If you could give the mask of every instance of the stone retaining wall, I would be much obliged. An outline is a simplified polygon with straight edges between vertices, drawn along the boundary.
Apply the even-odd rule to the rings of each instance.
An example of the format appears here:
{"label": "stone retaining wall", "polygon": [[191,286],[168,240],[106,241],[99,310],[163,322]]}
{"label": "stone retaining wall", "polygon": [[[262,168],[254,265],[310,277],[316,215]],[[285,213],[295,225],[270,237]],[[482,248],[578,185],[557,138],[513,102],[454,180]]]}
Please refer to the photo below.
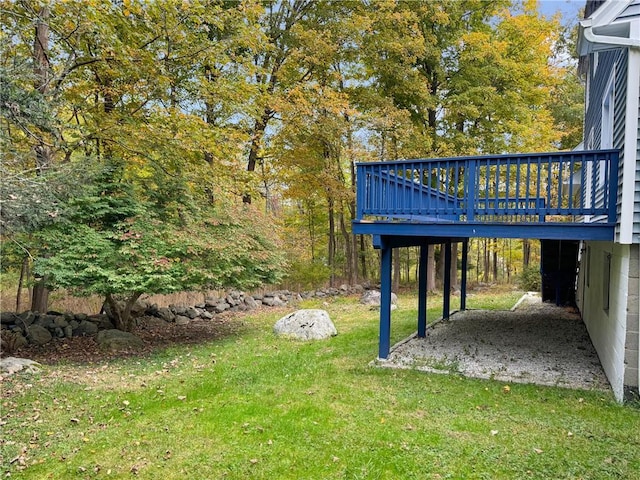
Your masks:
{"label": "stone retaining wall", "polygon": [[[207,297],[203,303],[190,306],[178,305],[160,306],[140,300],[133,310],[135,317],[154,317],[163,321],[185,325],[194,320],[211,320],[215,315],[225,312],[251,311],[262,306],[269,307],[281,307],[296,303],[304,299],[331,297],[364,293],[365,287],[359,285],[353,286],[343,285],[339,288],[329,288],[297,293],[286,290],[280,290],[259,295],[255,294],[251,295],[237,290],[230,290],[218,297]],[[114,325],[107,314],[90,315],[82,313],[63,312],[65,313],[50,311],[45,314],[27,311],[22,313],[8,312],[0,313],[2,352],[12,352],[28,344],[46,344],[54,338],[68,338],[76,336],[94,336],[101,330],[113,329]]]}

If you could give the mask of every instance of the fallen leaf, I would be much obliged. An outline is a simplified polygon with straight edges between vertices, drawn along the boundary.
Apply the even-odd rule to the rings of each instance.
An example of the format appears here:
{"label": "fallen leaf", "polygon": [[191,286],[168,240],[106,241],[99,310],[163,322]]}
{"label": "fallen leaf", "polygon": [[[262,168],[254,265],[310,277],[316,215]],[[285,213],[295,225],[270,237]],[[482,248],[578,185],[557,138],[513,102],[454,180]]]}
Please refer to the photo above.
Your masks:
{"label": "fallen leaf", "polygon": [[538,448],[534,448],[533,450],[536,454],[540,454],[543,453],[543,450],[542,450]]}
{"label": "fallen leaf", "polygon": [[500,432],[497,430],[491,430],[491,432],[490,432],[492,436],[494,436],[498,434]]}
{"label": "fallen leaf", "polygon": [[511,389],[509,385],[507,385],[503,386],[503,389],[502,389],[504,393],[510,393]]}

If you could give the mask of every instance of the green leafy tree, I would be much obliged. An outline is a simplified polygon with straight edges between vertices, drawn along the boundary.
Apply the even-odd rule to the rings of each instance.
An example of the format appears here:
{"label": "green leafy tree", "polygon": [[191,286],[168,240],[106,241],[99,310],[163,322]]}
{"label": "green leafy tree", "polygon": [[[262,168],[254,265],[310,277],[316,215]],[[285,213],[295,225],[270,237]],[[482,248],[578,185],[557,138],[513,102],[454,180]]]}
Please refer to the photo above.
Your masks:
{"label": "green leafy tree", "polygon": [[130,310],[141,294],[170,293],[188,290],[227,287],[249,288],[276,281],[281,277],[283,264],[277,241],[267,221],[257,212],[249,208],[214,210],[208,206],[198,206],[193,202],[185,205],[189,195],[180,195],[143,198],[136,192],[137,184],[127,178],[122,164],[108,162],[97,167],[92,175],[85,168],[85,181],[78,186],[82,192],[68,199],[57,221],[36,233],[43,250],[35,262],[35,272],[46,277],[50,288],[65,288],[78,295],[100,294],[104,296],[117,328],[129,331],[135,326]]}

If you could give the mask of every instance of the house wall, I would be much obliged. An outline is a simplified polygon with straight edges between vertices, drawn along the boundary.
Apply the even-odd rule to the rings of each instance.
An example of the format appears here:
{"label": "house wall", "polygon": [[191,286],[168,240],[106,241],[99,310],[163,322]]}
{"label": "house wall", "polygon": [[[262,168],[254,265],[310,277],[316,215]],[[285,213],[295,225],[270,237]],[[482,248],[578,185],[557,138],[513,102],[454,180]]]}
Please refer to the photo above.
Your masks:
{"label": "house wall", "polygon": [[[617,244],[612,242],[587,242],[583,250],[578,281],[579,288],[577,302],[584,322],[616,398],[621,401],[623,398],[625,381],[632,381],[633,372],[625,367],[625,358],[632,359],[634,354],[631,348],[627,349],[627,325],[632,314],[627,307],[635,300],[629,297],[629,288],[632,283],[637,281],[637,258],[635,262],[636,266],[635,277],[630,277],[631,251],[635,246]],[[608,309],[605,298],[608,293]],[[635,299],[637,309],[637,295]],[[637,360],[637,347],[635,353]]]}
{"label": "house wall", "polygon": [[[584,132],[586,149],[598,149],[610,145],[620,150],[618,183],[617,216],[615,242],[589,242],[583,250],[578,285],[577,301],[583,318],[611,385],[617,399],[621,401],[626,394],[637,394],[640,382],[639,333],[640,310],[639,305],[640,288],[638,279],[640,242],[640,121],[640,87],[637,79],[640,75],[640,50],[620,48],[590,55],[587,64],[587,91]],[[608,145],[603,120],[603,103],[612,85],[613,91],[613,123]],[[603,296],[607,281],[605,257],[611,253],[609,284],[609,309],[605,308]],[[626,186],[622,187],[626,176]]]}

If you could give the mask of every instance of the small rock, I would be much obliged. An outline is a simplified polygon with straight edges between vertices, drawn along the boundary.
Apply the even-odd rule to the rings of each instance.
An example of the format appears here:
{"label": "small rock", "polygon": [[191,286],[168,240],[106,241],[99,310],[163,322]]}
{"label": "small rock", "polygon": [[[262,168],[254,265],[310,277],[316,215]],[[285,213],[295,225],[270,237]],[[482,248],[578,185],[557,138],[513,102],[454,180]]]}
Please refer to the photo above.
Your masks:
{"label": "small rock", "polygon": [[244,303],[250,311],[251,310],[256,309],[258,306],[258,304],[255,299],[251,296],[246,296],[244,299]]}
{"label": "small rock", "polygon": [[138,319],[140,325],[147,327],[156,327],[161,328],[166,327],[166,321],[156,316],[148,315],[144,315]]}
{"label": "small rock", "polygon": [[99,329],[97,324],[87,320],[85,320],[80,322],[80,323],[73,333],[76,336],[91,336],[97,334]]}
{"label": "small rock", "polygon": [[18,315],[18,319],[16,323],[18,323],[21,327],[25,328],[30,325],[36,320],[36,316],[33,312],[29,311],[26,311]]}
{"label": "small rock", "polygon": [[[376,290],[368,290],[361,296],[360,301],[361,304],[379,306],[381,302],[381,295],[380,291]],[[395,293],[391,293],[391,304],[397,304],[397,297]]]}
{"label": "small rock", "polygon": [[39,325],[32,325],[27,328],[27,338],[30,343],[37,345],[42,345],[47,343],[51,341],[53,337],[48,329],[43,327]]}
{"label": "small rock", "polygon": [[100,330],[105,329],[113,329],[114,325],[110,319],[106,314],[100,314],[96,315],[87,316],[87,320],[91,322],[96,324]]}
{"label": "small rock", "polygon": [[229,309],[230,307],[230,305],[223,301],[219,301],[214,307],[214,311],[217,313],[221,313]]}
{"label": "small rock", "polygon": [[100,347],[109,350],[124,350],[142,347],[144,344],[140,338],[130,333],[115,329],[108,330],[101,330],[96,337],[96,340]]}
{"label": "small rock", "polygon": [[61,317],[56,317],[54,321],[54,326],[56,327],[63,328],[69,325],[69,321],[68,321],[66,316],[59,316]]}
{"label": "small rock", "polygon": [[208,307],[213,307],[218,303],[219,299],[216,297],[210,297],[212,296],[205,298],[205,308]]}
{"label": "small rock", "polygon": [[62,314],[43,314],[38,316],[34,323],[34,324],[42,327],[46,329],[53,328],[55,327],[55,322],[54,324],[56,318]]}
{"label": "small rock", "polygon": [[166,322],[173,322],[175,318],[175,316],[172,311],[168,308],[166,307],[162,307],[157,310],[156,316],[160,318]]}
{"label": "small rock", "polygon": [[0,323],[4,325],[7,324],[14,324],[18,318],[18,317],[19,316],[12,312],[1,312],[0,315]]}
{"label": "small rock", "polygon": [[185,325],[189,324],[191,320],[189,317],[182,315],[176,315],[175,319],[175,323],[178,325]]}

